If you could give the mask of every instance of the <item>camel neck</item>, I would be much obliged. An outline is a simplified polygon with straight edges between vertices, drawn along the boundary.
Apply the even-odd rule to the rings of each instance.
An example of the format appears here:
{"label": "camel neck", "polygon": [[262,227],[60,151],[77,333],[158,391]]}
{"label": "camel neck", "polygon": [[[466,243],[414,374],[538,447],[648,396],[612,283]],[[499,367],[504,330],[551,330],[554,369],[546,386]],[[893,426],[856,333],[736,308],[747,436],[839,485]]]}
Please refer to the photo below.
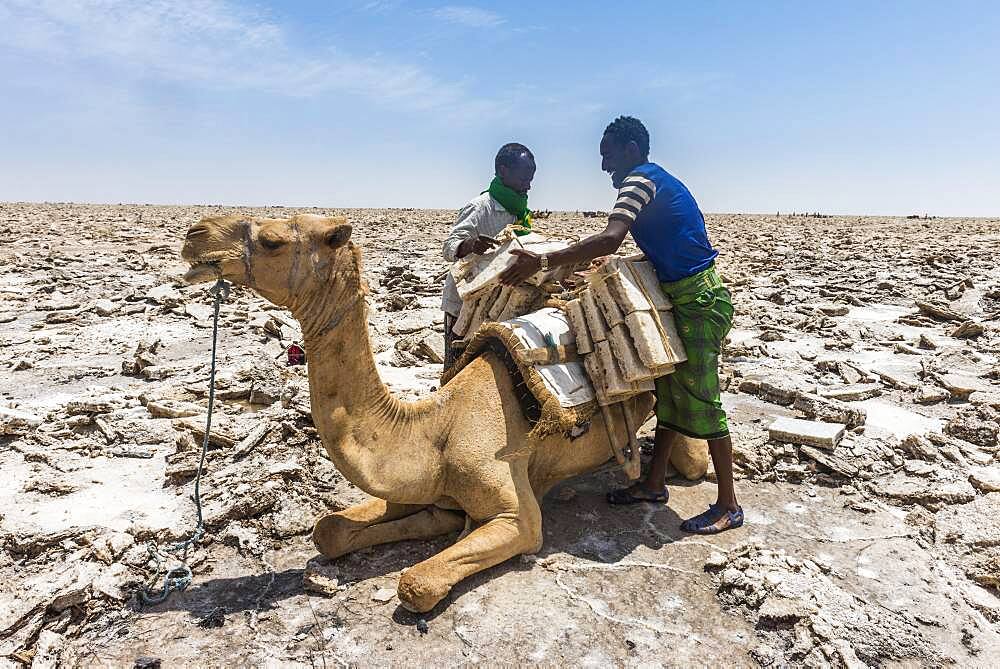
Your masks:
{"label": "camel neck", "polygon": [[361,293],[352,291],[353,295],[340,300],[329,300],[339,305],[317,310],[313,318],[302,322],[309,369],[311,393],[315,401],[318,396],[324,397],[324,407],[328,410],[332,407],[342,408],[349,414],[371,414],[375,409],[384,407],[396,401],[383,383],[377,369],[369,338],[365,300]]}
{"label": "camel neck", "polygon": [[400,475],[399,466],[405,471],[412,461],[414,430],[422,414],[416,405],[403,402],[392,396],[379,376],[370,344],[367,323],[367,309],[362,294],[358,292],[352,304],[342,302],[342,311],[320,311],[323,328],[302,320],[309,371],[311,405],[313,420],[332,461],[345,477],[367,493],[382,498],[395,494]]}
{"label": "camel neck", "polygon": [[[369,338],[364,286],[361,280],[360,255],[351,247],[350,255],[340,261],[332,273],[311,290],[299,288],[293,291],[298,298],[291,310],[302,326],[309,369],[309,381],[313,421],[333,462],[345,477],[367,493],[382,498],[398,493],[399,482],[412,470],[413,452],[420,440],[430,405],[427,401],[412,403],[403,402],[392,396],[379,376]],[[433,446],[427,457],[440,453]]]}

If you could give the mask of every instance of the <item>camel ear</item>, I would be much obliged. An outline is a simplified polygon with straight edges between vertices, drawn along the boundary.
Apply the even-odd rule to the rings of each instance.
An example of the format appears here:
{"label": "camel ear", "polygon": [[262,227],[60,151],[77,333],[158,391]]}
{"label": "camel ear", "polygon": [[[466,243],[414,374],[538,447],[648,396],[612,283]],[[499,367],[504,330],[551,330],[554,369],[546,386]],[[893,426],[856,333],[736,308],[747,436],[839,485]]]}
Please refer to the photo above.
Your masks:
{"label": "camel ear", "polygon": [[325,243],[332,248],[338,248],[349,241],[352,231],[352,227],[348,224],[340,224],[325,234]]}

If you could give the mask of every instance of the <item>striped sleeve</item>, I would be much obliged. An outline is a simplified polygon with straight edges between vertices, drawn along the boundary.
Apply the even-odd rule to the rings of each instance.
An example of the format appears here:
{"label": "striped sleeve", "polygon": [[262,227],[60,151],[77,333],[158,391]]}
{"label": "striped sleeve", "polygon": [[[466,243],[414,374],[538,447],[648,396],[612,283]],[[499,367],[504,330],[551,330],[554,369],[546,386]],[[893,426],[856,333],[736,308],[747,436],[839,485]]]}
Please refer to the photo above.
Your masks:
{"label": "striped sleeve", "polygon": [[637,174],[631,174],[625,180],[618,193],[618,197],[609,218],[619,218],[629,224],[633,223],[643,208],[652,201],[656,193],[656,187],[654,182]]}

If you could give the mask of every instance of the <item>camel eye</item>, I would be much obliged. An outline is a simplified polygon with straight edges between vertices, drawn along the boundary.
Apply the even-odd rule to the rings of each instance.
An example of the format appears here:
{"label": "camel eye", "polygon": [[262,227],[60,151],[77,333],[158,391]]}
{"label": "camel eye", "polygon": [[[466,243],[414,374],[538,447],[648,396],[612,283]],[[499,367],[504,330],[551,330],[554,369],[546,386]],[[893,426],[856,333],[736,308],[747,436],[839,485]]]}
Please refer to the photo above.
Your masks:
{"label": "camel eye", "polygon": [[266,234],[261,234],[259,239],[262,246],[269,250],[275,250],[281,247],[285,242],[282,238]]}

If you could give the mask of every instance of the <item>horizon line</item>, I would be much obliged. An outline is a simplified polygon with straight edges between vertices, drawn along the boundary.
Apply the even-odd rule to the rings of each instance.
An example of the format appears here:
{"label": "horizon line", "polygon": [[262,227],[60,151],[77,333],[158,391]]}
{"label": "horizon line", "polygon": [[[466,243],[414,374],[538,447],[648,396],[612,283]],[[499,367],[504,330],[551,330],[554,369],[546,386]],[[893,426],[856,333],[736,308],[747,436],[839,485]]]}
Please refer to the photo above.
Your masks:
{"label": "horizon line", "polygon": [[[63,205],[110,206],[184,207],[239,208],[323,209],[346,210],[408,210],[431,211],[457,211],[462,207],[370,206],[299,205],[295,204],[245,204],[223,203],[167,203],[145,202],[105,202],[58,200],[33,201],[25,200],[0,200],[0,205]],[[767,212],[759,211],[702,211],[705,216],[739,215],[788,217],[889,218],[898,218],[916,220],[951,219],[971,219],[1000,220],[1000,214],[990,215],[971,215],[937,214],[926,212],[911,212],[906,214],[829,212],[820,210],[808,211]],[[610,210],[594,209],[539,209],[531,210],[555,213],[581,213],[590,211],[610,213]]]}

